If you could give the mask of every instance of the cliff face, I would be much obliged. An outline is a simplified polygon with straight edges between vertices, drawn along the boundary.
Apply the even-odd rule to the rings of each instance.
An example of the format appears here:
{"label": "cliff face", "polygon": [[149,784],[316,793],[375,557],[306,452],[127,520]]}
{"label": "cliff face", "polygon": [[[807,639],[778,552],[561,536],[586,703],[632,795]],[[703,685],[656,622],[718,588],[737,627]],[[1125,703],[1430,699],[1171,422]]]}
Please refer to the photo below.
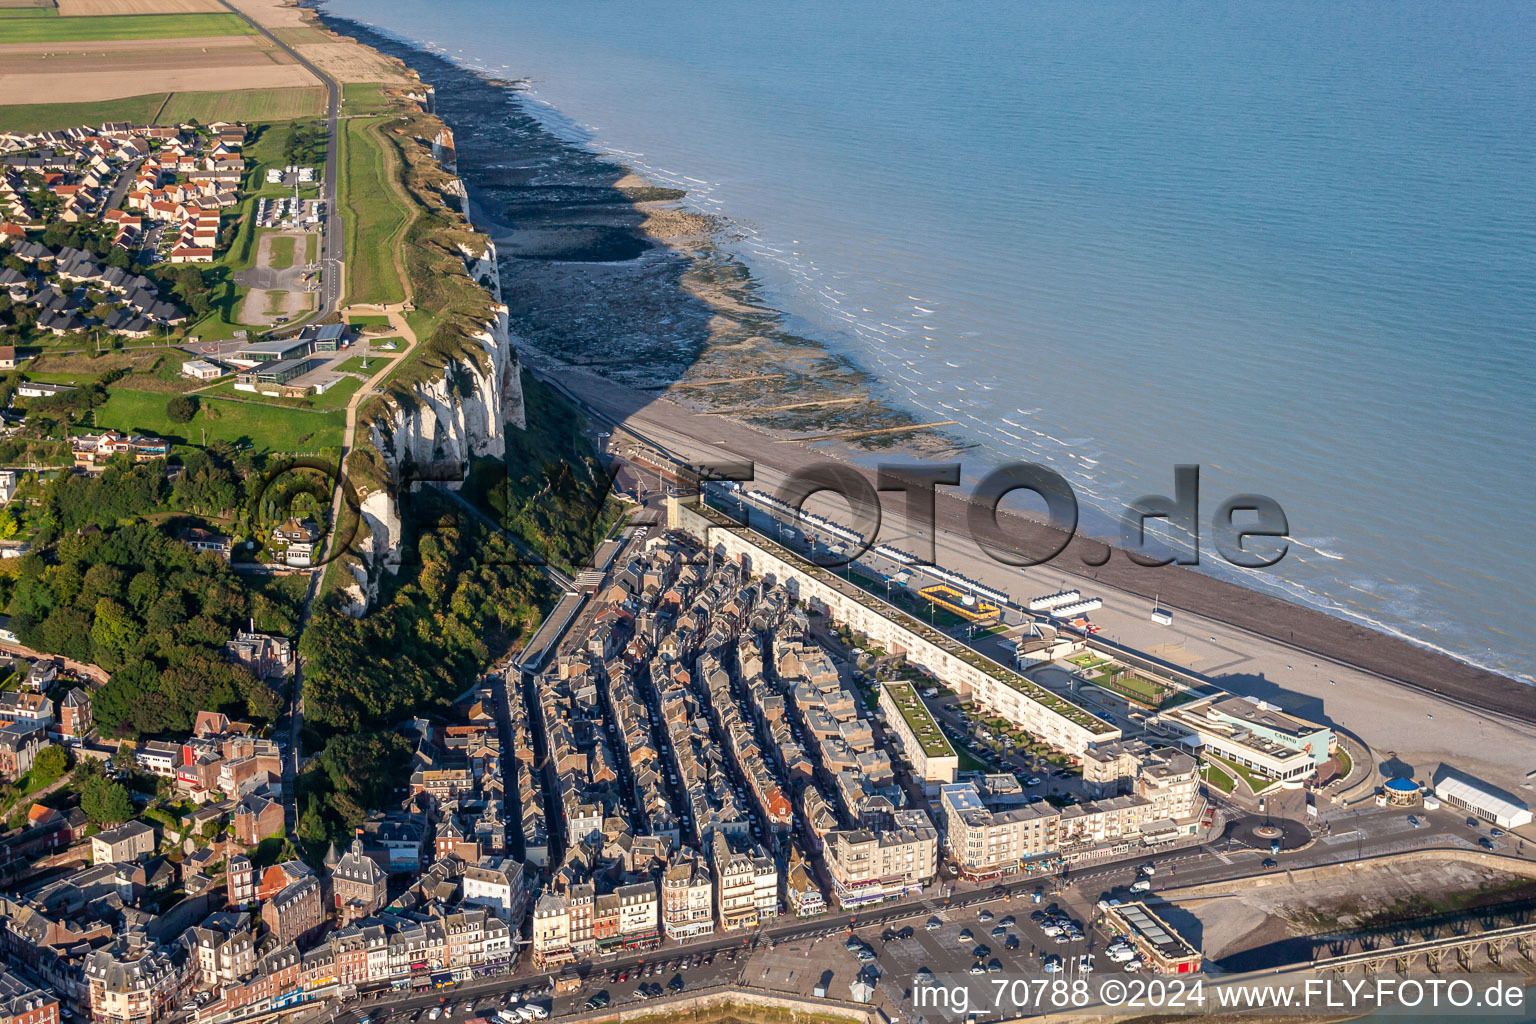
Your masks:
{"label": "cliff face", "polygon": [[382,456],[388,472],[388,487],[368,493],[361,503],[361,514],[370,536],[353,547],[361,558],[351,566],[355,583],[347,589],[351,612],[361,615],[376,596],[382,572],[398,572],[401,531],[397,494],[413,480],[429,479],[456,490],[464,467],[473,457],[504,457],[506,430],[526,428],[520,361],[509,331],[506,306],[502,305],[494,246],[489,241],[480,253],[462,250],[469,275],[492,293],[494,316],[470,337],[480,348],[448,361],[438,373],[415,385],[407,395],[389,397],[384,414],[359,427]]}

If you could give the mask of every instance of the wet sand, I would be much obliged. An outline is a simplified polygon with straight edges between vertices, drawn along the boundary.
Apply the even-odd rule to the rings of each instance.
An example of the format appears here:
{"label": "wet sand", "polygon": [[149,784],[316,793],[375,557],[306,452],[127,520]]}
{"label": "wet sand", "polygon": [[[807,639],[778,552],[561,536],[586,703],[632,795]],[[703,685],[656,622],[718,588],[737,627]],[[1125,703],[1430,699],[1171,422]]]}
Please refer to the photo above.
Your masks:
{"label": "wet sand", "polygon": [[[552,136],[523,110],[514,85],[482,78],[435,56],[345,22],[345,31],[418,69],[438,90],[438,112],[456,130],[459,169],[473,197],[476,220],[499,240],[502,291],[525,361],[602,413],[682,456],[751,459],[769,490],[786,474],[833,462],[872,462],[871,454],[958,458],[964,450],[940,432],[892,430],[916,421],[882,403],[866,374],[817,342],[792,334],[778,312],[763,304],[745,267],[709,240],[715,225],[678,207],[679,193],[648,186],[620,166]],[[1024,571],[1005,569],[981,556],[968,538],[966,501],[941,491],[938,512],[941,562],[1016,593],[1047,593],[1065,583],[1105,598],[1106,607],[1092,616],[1108,635],[1209,675],[1235,691],[1265,697],[1298,714],[1334,721],[1362,736],[1382,758],[1393,752],[1422,776],[1444,761],[1485,777],[1532,802],[1524,775],[1536,766],[1536,689],[1357,624],[1179,567],[1146,568],[1079,536],[1050,564]],[[1043,525],[1010,516],[1009,532],[1027,552],[1055,547],[1060,537]],[[808,444],[793,439],[850,430],[883,430],[855,449],[837,441]],[[1147,618],[1153,596],[1176,613],[1174,627],[1155,627]],[[901,543],[900,525],[880,539]]]}
{"label": "wet sand", "polygon": [[[1079,537],[1052,563],[1022,571],[999,565],[978,552],[965,527],[969,503],[939,491],[936,549],[940,563],[1016,595],[1049,593],[1069,585],[1105,599],[1105,607],[1091,614],[1106,636],[1207,675],[1234,692],[1264,698],[1305,717],[1339,724],[1370,744],[1379,761],[1393,759],[1423,782],[1446,763],[1507,789],[1527,803],[1536,803],[1528,776],[1536,763],[1536,688],[1336,618],[1176,566],[1146,569],[1117,551],[1101,568],[1084,568],[1083,555],[1098,561],[1105,546]],[[526,363],[603,415],[682,457],[753,461],[759,485],[771,491],[786,475],[830,462],[852,463],[816,448],[793,443],[723,417],[692,412],[668,400],[624,389],[585,369],[569,367],[529,351]],[[1010,515],[1008,532],[1035,545],[1057,542],[1059,536],[1043,525]],[[900,545],[907,534],[898,518],[887,516],[879,539]],[[1153,624],[1149,617],[1154,597],[1176,616],[1172,628]],[[873,483],[873,471],[855,466]]]}

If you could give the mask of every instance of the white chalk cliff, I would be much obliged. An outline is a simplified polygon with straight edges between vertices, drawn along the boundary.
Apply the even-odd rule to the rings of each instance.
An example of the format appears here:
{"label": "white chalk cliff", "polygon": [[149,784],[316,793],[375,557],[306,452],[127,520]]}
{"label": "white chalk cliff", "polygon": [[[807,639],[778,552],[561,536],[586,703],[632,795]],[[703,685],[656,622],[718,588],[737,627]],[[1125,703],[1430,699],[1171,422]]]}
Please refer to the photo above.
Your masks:
{"label": "white chalk cliff", "polygon": [[351,546],[359,559],[351,565],[355,583],[347,589],[350,612],[361,615],[376,596],[381,573],[398,571],[401,527],[396,496],[413,479],[441,479],[443,486],[458,488],[457,476],[473,457],[504,457],[506,430],[526,428],[520,361],[509,331],[507,309],[502,303],[494,247],[488,240],[480,253],[462,249],[468,274],[492,293],[492,318],[471,336],[481,349],[453,359],[434,377],[416,385],[407,396],[387,396],[387,413],[365,424],[369,440],[381,454],[389,475],[389,487],[368,494],[361,500],[361,514],[371,536]]}

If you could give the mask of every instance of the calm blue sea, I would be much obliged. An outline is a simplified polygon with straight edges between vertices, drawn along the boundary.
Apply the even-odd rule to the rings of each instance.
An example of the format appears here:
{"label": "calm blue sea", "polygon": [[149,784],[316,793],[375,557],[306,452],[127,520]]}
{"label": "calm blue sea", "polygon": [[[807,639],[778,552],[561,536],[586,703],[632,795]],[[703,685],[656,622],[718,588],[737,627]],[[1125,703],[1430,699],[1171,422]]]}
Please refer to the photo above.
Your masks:
{"label": "calm blue sea", "polygon": [[1205,517],[1226,494],[1261,491],[1284,505],[1297,540],[1283,563],[1246,581],[1530,680],[1536,679],[1536,173],[1536,7],[1527,3],[1020,4],[1011,0],[757,0],[749,4],[654,0],[332,0],[327,7],[501,76],[528,78],[549,123],[656,179],[688,189],[692,206],[727,217],[741,232],[740,250],[796,324],[859,360],[923,418],[959,420],[979,463],[1026,456],[1058,467],[1086,500],[1111,505],[1170,488],[1175,463],[1200,463]]}

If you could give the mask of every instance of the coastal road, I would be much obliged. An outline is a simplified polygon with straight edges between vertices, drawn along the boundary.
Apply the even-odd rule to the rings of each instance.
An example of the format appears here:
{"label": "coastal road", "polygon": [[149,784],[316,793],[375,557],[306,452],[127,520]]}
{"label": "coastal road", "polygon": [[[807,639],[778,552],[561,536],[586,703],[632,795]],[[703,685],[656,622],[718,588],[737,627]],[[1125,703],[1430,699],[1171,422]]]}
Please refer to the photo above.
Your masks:
{"label": "coastal road", "polygon": [[[339,83],[262,24],[228,0],[219,0],[223,5],[288,54],[325,86],[327,93],[327,149],[322,191],[323,215],[319,262],[321,266],[321,284],[317,309],[310,319],[317,322],[323,320],[336,310],[342,298],[343,235],[337,209],[338,177],[339,127],[341,92]],[[285,331],[294,325],[283,325]]]}
{"label": "coastal road", "polygon": [[[1049,564],[1020,570],[994,561],[977,549],[966,528],[967,503],[940,489],[936,543],[938,562],[1021,599],[1070,587],[1104,599],[1104,608],[1091,614],[1103,637],[1201,673],[1233,692],[1271,701],[1285,710],[1313,720],[1340,723],[1385,757],[1395,756],[1425,779],[1444,763],[1502,787],[1528,803],[1536,803],[1527,750],[1536,749],[1536,688],[1520,686],[1384,636],[1361,637],[1359,627],[1241,588],[1194,576],[1194,572],[1128,569],[1119,556],[1102,570],[1076,565],[1077,546]],[[677,460],[747,460],[755,466],[756,486],[771,492],[791,473],[829,461],[830,457],[798,444],[776,443],[766,435],[718,416],[692,413],[668,401],[631,392],[595,374],[524,351],[524,364],[594,415]],[[1201,613],[1184,609],[1162,588],[1160,606],[1176,610],[1172,627],[1149,621],[1156,594],[1132,591],[1121,584],[1139,571],[1178,583],[1192,602],[1212,605]],[[910,547],[913,532],[888,500],[879,540]],[[1393,672],[1384,674],[1361,665],[1362,650],[1373,643],[1390,650]],[[838,499],[817,509],[833,518],[848,518]],[[1250,628],[1247,619],[1263,612],[1263,629]]]}

